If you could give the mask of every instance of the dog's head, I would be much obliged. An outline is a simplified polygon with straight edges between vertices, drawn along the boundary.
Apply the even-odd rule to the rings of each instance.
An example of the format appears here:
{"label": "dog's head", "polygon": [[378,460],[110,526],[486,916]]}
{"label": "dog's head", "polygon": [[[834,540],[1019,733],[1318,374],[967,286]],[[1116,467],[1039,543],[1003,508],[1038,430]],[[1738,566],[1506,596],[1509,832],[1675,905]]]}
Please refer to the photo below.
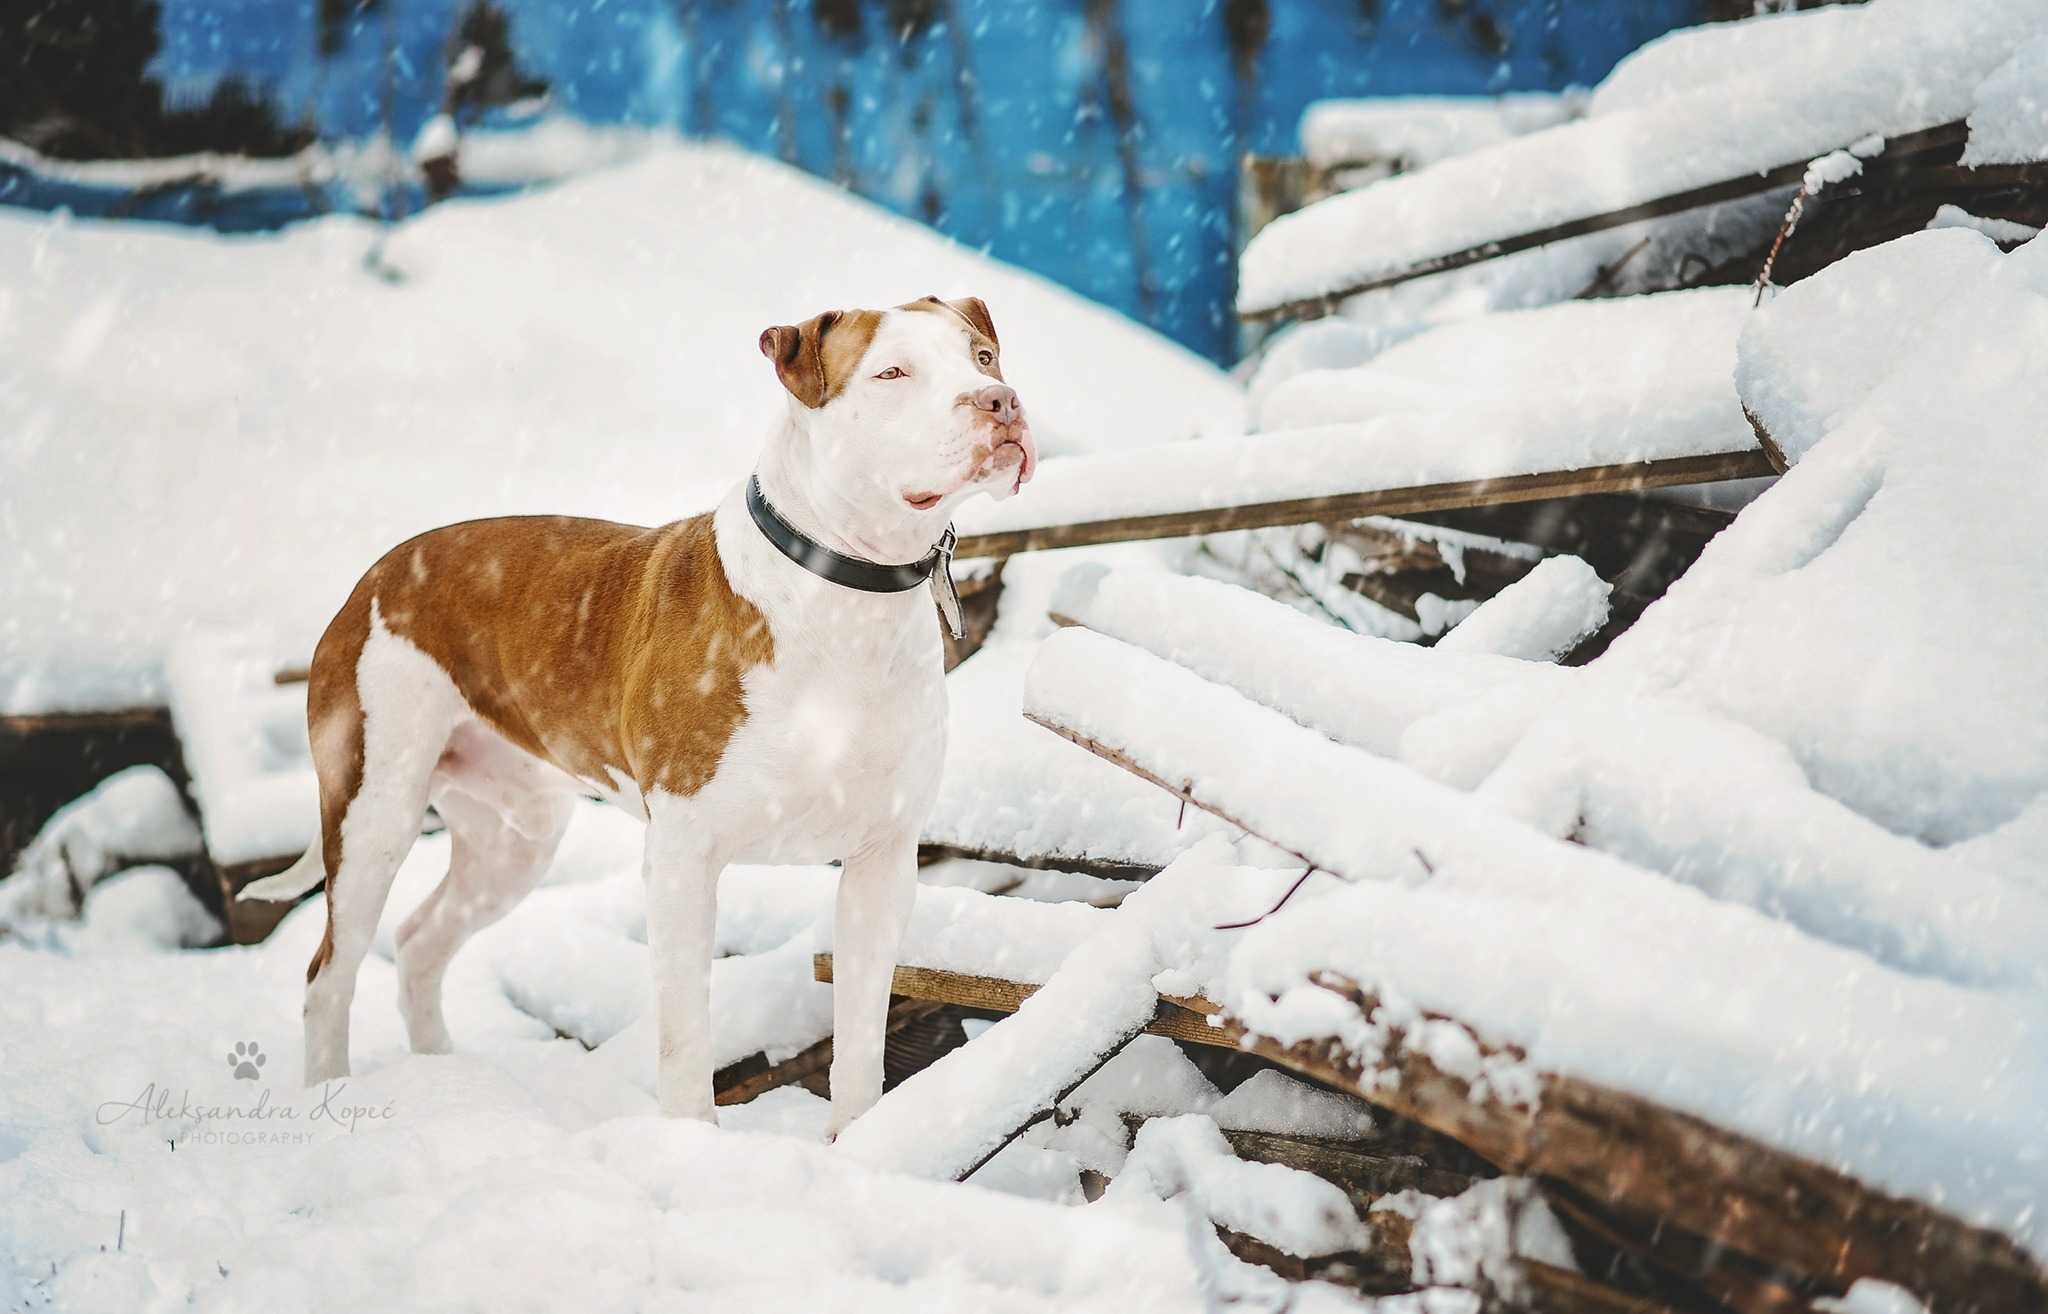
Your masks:
{"label": "dog's head", "polygon": [[875,515],[907,514],[928,524],[934,538],[952,506],[977,490],[1008,498],[1031,478],[1036,464],[1035,447],[1022,403],[1002,378],[999,340],[986,304],[972,297],[949,301],[930,296],[892,309],[827,311],[798,325],[777,325],[761,332],[759,345],[793,400],[792,416],[808,447],[805,455],[845,505]]}

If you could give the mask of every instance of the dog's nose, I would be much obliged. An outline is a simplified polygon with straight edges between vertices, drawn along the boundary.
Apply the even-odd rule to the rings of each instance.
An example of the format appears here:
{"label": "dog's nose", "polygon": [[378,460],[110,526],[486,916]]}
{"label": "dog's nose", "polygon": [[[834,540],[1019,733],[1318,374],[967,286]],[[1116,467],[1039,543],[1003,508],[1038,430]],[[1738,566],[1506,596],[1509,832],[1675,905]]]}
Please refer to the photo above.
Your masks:
{"label": "dog's nose", "polygon": [[1021,403],[1013,389],[1006,385],[998,383],[983,386],[972,395],[972,403],[975,409],[991,414],[998,422],[1007,424],[1016,420],[1021,412]]}

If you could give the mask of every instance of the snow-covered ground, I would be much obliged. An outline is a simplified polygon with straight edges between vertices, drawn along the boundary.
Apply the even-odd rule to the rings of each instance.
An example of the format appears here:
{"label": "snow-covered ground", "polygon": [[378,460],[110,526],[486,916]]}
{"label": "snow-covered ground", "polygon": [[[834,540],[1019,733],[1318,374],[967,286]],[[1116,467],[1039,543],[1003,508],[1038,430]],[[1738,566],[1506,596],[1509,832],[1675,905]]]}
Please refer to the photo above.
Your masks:
{"label": "snow-covered ground", "polygon": [[386,548],[421,529],[472,516],[547,511],[656,524],[703,509],[747,470],[781,397],[755,343],[761,329],[841,305],[892,305],[930,293],[980,295],[992,308],[1009,368],[1048,456],[1242,430],[1242,393],[1205,361],[1068,292],[955,245],[788,168],[720,147],[666,142],[632,162],[513,200],[443,204],[398,230],[383,254],[398,282],[365,271],[374,225],[340,216],[248,238],[0,210],[0,465],[7,473],[0,537],[0,712],[83,710],[164,702],[163,664],[172,642],[195,628],[265,626],[282,656],[302,660],[357,575]]}
{"label": "snow-covered ground", "polygon": [[[1364,1225],[1320,1178],[1232,1157],[1227,1130],[1355,1137],[1373,1122],[1364,1105],[1268,1072],[1225,1094],[1167,1040],[1142,1036],[1084,1079],[1163,999],[1208,1000],[1281,1041],[1337,1036],[1368,1060],[1395,1018],[1482,1096],[1523,1107],[1559,1072],[1628,1090],[1996,1228],[2048,1256],[2048,666],[2048,531],[2035,506],[2048,462],[2048,242],[1959,221],[1851,258],[1754,308],[1744,288],[1512,309],[1572,294],[1626,232],[1404,292],[1277,340],[1248,389],[1118,318],[770,163],[658,141],[633,162],[518,201],[444,205],[396,233],[367,272],[373,228],[344,218],[246,239],[0,215],[1,404],[0,712],[171,705],[215,858],[278,857],[305,842],[312,814],[296,690],[275,686],[367,560],[410,531],[462,516],[548,509],[654,522],[700,508],[742,473],[779,397],[753,346],[759,327],[839,305],[968,292],[987,299],[1051,460],[1025,497],[962,516],[974,530],[1744,448],[1762,425],[1793,466],[1592,666],[1550,664],[1606,616],[1608,586],[1570,558],[1546,562],[1428,649],[1354,633],[1190,569],[1185,548],[1154,542],[1013,558],[992,637],[948,679],[954,727],[931,838],[960,847],[1166,868],[1144,886],[962,861],[926,870],[903,960],[1046,987],[823,1146],[824,1104],[794,1087],[723,1112],[717,1129],[656,1119],[638,824],[596,805],[581,811],[546,886],[457,957],[447,981],[454,1057],[408,1055],[396,1012],[390,932],[446,868],[446,836],[422,838],[402,869],[355,1003],[357,1078],[321,1094],[297,1085],[300,987],[322,913],[302,907],[260,948],[195,951],[216,929],[169,869],[198,842],[160,774],[127,775],[63,816],[0,896],[0,917],[63,911],[100,874],[80,920],[0,936],[0,1305],[52,1310],[557,1308],[1187,1309],[1242,1298],[1308,1310],[1347,1302],[1230,1259],[1212,1223],[1309,1257],[1360,1245]],[[1414,127],[1445,160],[1274,225],[1246,259],[1247,300],[1315,295],[1396,262],[1858,139],[1968,117],[1974,153],[2001,162],[2046,156],[2026,0],[1875,2],[1676,35],[1631,59],[1561,127],[1475,117]],[[786,1058],[827,1036],[833,868],[734,868],[720,883],[715,1059]],[[1415,1221],[1417,1280],[1487,1273],[1508,1182],[1448,1202],[1382,1201]],[[1193,796],[1196,808],[1028,723],[1025,713],[1086,735]],[[1307,982],[1325,968],[1350,974],[1386,1006],[1371,1019]],[[1064,1105],[956,1187],[950,1177],[1071,1085]],[[1399,127],[1350,110],[1317,126],[1323,148]],[[1552,1263],[1571,1258],[1542,1216],[1517,1244]],[[1711,128],[1714,150],[1671,151],[1671,133]],[[1406,1308],[1473,1314],[1472,1291]],[[1115,1179],[1086,1204],[1083,1171]]]}

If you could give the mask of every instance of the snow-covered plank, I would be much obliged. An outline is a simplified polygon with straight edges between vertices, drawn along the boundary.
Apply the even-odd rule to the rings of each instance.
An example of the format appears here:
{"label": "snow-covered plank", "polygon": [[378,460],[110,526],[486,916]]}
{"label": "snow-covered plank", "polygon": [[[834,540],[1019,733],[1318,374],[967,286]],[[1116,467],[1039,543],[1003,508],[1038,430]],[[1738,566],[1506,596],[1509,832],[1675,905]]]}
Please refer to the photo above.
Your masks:
{"label": "snow-covered plank", "polygon": [[1532,699],[1559,696],[1578,676],[1571,672],[1491,654],[1444,652],[1341,630],[1255,592],[1218,581],[1154,571],[1084,567],[1068,572],[1055,593],[1052,608],[1056,618],[1142,649],[1213,682],[1225,685],[1331,738],[1389,756],[1394,755],[1407,728],[1434,713],[1509,689],[1524,691]]}
{"label": "snow-covered plank", "polygon": [[1558,556],[1546,559],[1530,573],[1487,600],[1443,637],[1436,646],[1438,653],[1485,653],[1533,661],[1557,661],[1599,630],[1608,621],[1611,586],[1578,557]]}
{"label": "snow-covered plank", "polygon": [[1078,756],[1020,716],[1022,689],[1035,644],[1001,641],[989,644],[950,673],[946,681],[950,715],[946,759],[939,795],[926,820],[923,839],[934,850],[1025,865],[1135,878],[1156,872],[1203,838],[1227,830],[1204,816],[1181,817],[1171,801],[1110,765]]}
{"label": "snow-covered plank", "polygon": [[[1647,84],[1631,95],[1596,95],[1593,117],[1520,137],[1315,204],[1266,226],[1246,248],[1240,267],[1240,314],[1320,313],[1343,296],[1415,272],[1433,272],[1532,245],[1531,234],[1550,241],[1796,180],[1811,159],[1873,136],[1891,138],[1891,150],[1923,143],[1942,125],[1960,124],[1974,109],[1978,86],[2039,28],[2034,0],[1991,0],[1966,6],[1881,2],[1845,14],[1797,15],[1744,25],[1735,33],[1702,29],[1656,42],[1616,70],[1609,83]],[[1717,46],[1740,44],[1739,59]]]}
{"label": "snow-covered plank", "polygon": [[836,1148],[859,1160],[919,1177],[960,1179],[982,1165],[1038,1113],[1075,1088],[1152,1020],[1160,998],[1150,980],[1160,966],[1142,910],[1143,900],[1171,883],[1161,879],[1146,887],[1106,919],[1103,928],[1081,944],[1014,1014],[897,1086],[841,1133]]}
{"label": "snow-covered plank", "polygon": [[[1587,429],[1585,415],[1525,415],[1475,434],[1471,417],[1452,414],[1392,416],[1366,424],[1326,426],[1238,439],[1209,439],[1103,455],[1046,461],[1040,468],[1038,495],[963,513],[959,549],[963,556],[1004,556],[1045,549],[1447,510],[1598,493],[1620,493],[1769,476],[1776,471],[1750,434],[1723,433],[1704,443],[1636,431],[1614,434]],[[1646,428],[1655,418],[1637,416]]]}
{"label": "snow-covered plank", "polygon": [[[1221,1002],[1250,1027],[1282,1041],[1336,1038],[1355,1049],[1378,1042],[1321,1003],[1308,978],[1331,966],[1373,986],[1386,1001],[1413,1000],[1527,1052],[1529,1065],[1484,1060],[1470,1036],[1434,1028],[1426,1046],[1435,1060],[1513,1105],[1534,1076],[1565,1074],[1713,1124],[1740,1140],[1840,1168],[1899,1200],[1933,1202],[2027,1238],[2040,1234],[2039,1177],[2009,1151],[2034,1135],[2048,1083],[2033,993],[1977,989],[1893,969],[1853,949],[1817,940],[1749,906],[1719,901],[1603,854],[1557,840],[1399,765],[1333,742],[1192,673],[1103,636],[1071,628],[1046,641],[1027,693],[1027,714],[1325,869],[1364,883],[1304,896],[1237,939],[1221,962],[1214,944],[1184,946],[1180,988]],[[1975,1065],[1950,1055],[1944,1038],[1961,1033],[2009,1058],[2001,1083],[1987,1095]],[[1700,1200],[1642,1202],[1684,1209],[1684,1225],[1718,1236]],[[1786,1035],[1800,1037],[1803,1079],[1788,1086],[1781,1059]],[[1625,1201],[1638,1187],[1594,1178],[1592,1159],[1580,1166],[1589,1188]],[[1768,1229],[1725,1239],[1752,1253],[1773,1255]],[[1702,1140],[1680,1176],[1718,1173]],[[1434,1126],[1457,1135],[1458,1120],[1445,1112]],[[1475,1107],[1465,1090],[1446,1109]]]}
{"label": "snow-covered plank", "polygon": [[[1770,1264],[1840,1285],[1873,1278],[1911,1291],[1931,1308],[1962,1307],[2022,1314],[2048,1301],[2048,1269],[2002,1233],[1926,1203],[1877,1191],[1850,1174],[1624,1092],[1566,1075],[1546,1073],[1536,1079],[1527,1106],[1508,1109],[1473,1078],[1494,1064],[1517,1068],[1524,1057],[1515,1050],[1472,1040],[1458,1023],[1383,1001],[1339,974],[1321,974],[1312,989],[1328,995],[1329,1007],[1354,1017],[1354,1036],[1371,1036],[1368,1045],[1325,1039],[1285,1041],[1225,1018],[1241,1049],[1366,1099],[1460,1140],[1509,1173],[1552,1178],[1639,1213],[1648,1213]],[[1443,1027],[1457,1028],[1466,1039],[1447,1046]]]}

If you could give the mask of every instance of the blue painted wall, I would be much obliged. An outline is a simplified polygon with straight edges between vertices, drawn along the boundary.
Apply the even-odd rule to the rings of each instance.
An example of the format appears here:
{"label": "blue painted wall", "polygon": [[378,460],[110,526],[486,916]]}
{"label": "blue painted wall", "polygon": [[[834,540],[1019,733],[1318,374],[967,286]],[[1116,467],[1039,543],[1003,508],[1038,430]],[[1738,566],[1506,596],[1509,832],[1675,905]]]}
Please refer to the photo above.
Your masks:
{"label": "blue painted wall", "polygon": [[[775,155],[1118,308],[1217,359],[1228,359],[1237,153],[1290,153],[1303,106],[1321,97],[1552,89],[1597,81],[1622,55],[1662,32],[1700,19],[1701,0],[869,0],[503,0],[521,65],[552,83],[554,106],[596,121],[670,125]],[[312,116],[331,137],[370,133],[378,124],[383,14],[356,19],[339,55],[319,60],[313,0],[164,0],[160,75],[172,95],[199,96],[233,73],[266,85],[287,117]],[[385,0],[398,54],[394,116],[404,141],[440,102],[446,42],[461,0]],[[1229,30],[1263,14],[1264,41],[1234,54]]]}

